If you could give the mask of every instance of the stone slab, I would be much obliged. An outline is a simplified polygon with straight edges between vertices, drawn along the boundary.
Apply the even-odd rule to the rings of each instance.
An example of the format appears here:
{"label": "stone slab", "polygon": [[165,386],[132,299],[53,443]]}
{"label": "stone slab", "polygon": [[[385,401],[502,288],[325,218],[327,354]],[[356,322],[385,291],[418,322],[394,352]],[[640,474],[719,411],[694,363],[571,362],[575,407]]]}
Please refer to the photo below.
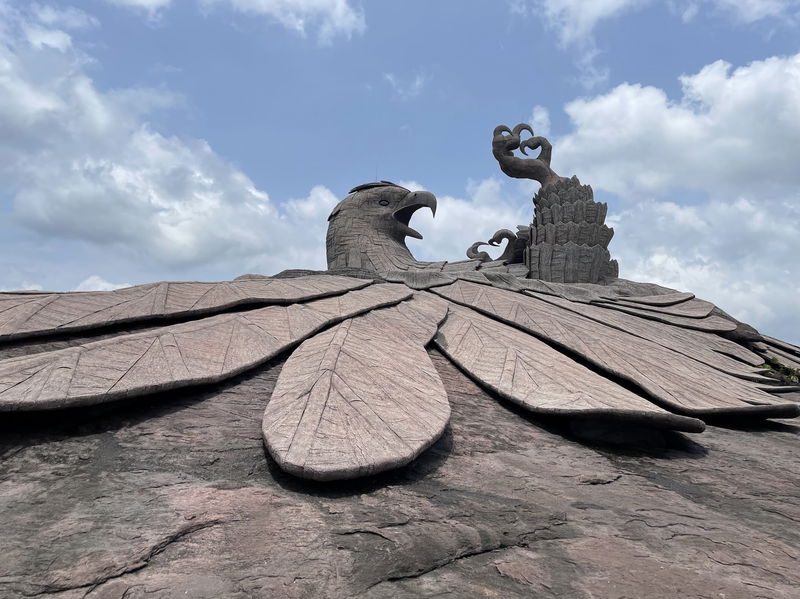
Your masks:
{"label": "stone slab", "polygon": [[[424,348],[446,312],[446,302],[422,295],[415,300],[350,319],[305,341],[289,358],[284,366],[263,417],[263,436],[270,454],[284,470],[299,477],[323,481],[349,479],[370,475],[407,464],[436,441],[442,434],[449,418],[450,409],[444,387]],[[420,311],[413,309],[416,303],[426,304]]]}
{"label": "stone slab", "polygon": [[[727,332],[734,331],[737,327],[737,323],[716,314],[709,314],[703,317],[677,315],[672,312],[658,311],[651,309],[639,308],[619,302],[602,303],[605,307],[638,316],[685,328],[713,332]],[[670,307],[674,309],[681,303]]]}
{"label": "stone slab", "polygon": [[43,599],[172,599],[176,597],[248,599],[254,597],[396,599],[447,597],[502,597],[506,599],[666,599],[696,597],[795,599],[799,581],[800,465],[796,457],[800,427],[788,420],[733,427],[710,426],[701,435],[610,428],[537,417],[489,395],[435,351],[430,355],[448,393],[453,413],[443,438],[408,466],[370,479],[332,485],[303,481],[283,473],[265,456],[260,430],[265,398],[271,394],[284,362],[275,360],[231,380],[201,389],[182,389],[136,401],[48,414],[7,414],[0,421],[0,510],[2,514],[0,597]]}
{"label": "stone slab", "polygon": [[598,303],[608,303],[625,306],[656,313],[688,318],[705,318],[709,316],[714,308],[714,304],[706,301],[693,298],[680,302],[673,303],[665,306],[664,305],[643,303],[636,301],[631,301],[623,298],[619,298],[612,302],[603,301]]}
{"label": "stone slab", "polygon": [[32,336],[71,333],[105,326],[142,321],[171,319],[208,314],[243,305],[287,304],[340,294],[369,285],[372,281],[326,275],[318,275],[289,279],[251,278],[215,283],[187,282],[162,282],[103,292],[80,292],[33,294],[27,293],[0,293],[0,341]]}
{"label": "stone slab", "polygon": [[436,294],[515,326],[557,345],[563,351],[585,360],[609,375],[635,384],[653,400],[673,412],[703,418],[717,416],[739,417],[743,419],[794,417],[800,414],[797,404],[778,399],[762,390],[754,383],[730,376],[663,346],[600,323],[531,296],[513,293],[459,280],[452,285],[433,289]]}
{"label": "stone slab", "polygon": [[437,348],[479,383],[503,397],[533,412],[548,415],[608,419],[622,426],[633,424],[693,432],[701,432],[705,427],[702,421],[673,414],[568,358],[535,337],[466,308],[451,305],[447,317],[435,339]]}
{"label": "stone slab", "polygon": [[403,285],[378,284],[337,296],[289,306],[270,306],[249,311],[218,315],[148,331],[91,342],[78,346],[0,361],[0,411],[51,409],[105,402],[186,386],[211,383],[231,377],[266,361],[328,325],[378,307],[394,304],[410,297],[412,292]]}
{"label": "stone slab", "polygon": [[745,347],[718,335],[712,333],[683,328],[609,309],[601,304],[586,304],[575,302],[552,296],[527,293],[533,297],[582,315],[595,321],[659,344],[729,374],[743,378],[767,382],[757,375],[762,370],[754,368],[763,365],[763,358]]}

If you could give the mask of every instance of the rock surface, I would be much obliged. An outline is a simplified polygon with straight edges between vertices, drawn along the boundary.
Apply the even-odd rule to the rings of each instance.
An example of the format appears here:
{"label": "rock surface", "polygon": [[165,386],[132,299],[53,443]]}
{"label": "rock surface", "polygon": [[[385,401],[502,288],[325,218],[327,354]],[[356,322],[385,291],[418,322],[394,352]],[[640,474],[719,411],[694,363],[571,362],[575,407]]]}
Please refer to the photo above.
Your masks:
{"label": "rock surface", "polygon": [[[452,408],[451,424],[436,445],[405,468],[365,480],[329,484],[305,482],[283,473],[266,455],[261,438],[261,417],[283,363],[283,357],[223,383],[201,389],[171,391],[132,402],[41,414],[7,414],[0,423],[0,507],[4,519],[0,540],[0,597],[116,598],[163,597],[491,597],[628,598],[632,597],[795,598],[800,581],[800,464],[797,459],[798,426],[788,421],[769,421],[746,431],[717,423],[698,435],[535,418],[490,397],[434,350],[430,353],[448,392]],[[27,352],[64,346],[76,341],[24,345]],[[18,349],[0,350],[0,358],[21,353]]]}

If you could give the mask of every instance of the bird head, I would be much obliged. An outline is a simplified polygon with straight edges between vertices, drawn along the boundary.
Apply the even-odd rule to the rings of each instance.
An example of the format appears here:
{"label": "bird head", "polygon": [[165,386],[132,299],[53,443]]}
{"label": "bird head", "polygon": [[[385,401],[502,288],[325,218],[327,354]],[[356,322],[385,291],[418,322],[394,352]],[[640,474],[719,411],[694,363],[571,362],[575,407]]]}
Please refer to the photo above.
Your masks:
{"label": "bird head", "polygon": [[430,208],[435,216],[437,204],[435,196],[427,191],[412,191],[387,181],[358,185],[351,190],[349,195],[335,207],[328,219],[330,228],[347,227],[352,235],[361,232],[372,234],[383,234],[400,243],[404,243],[406,237],[422,239],[422,235],[409,226],[410,219],[417,210],[423,207]]}

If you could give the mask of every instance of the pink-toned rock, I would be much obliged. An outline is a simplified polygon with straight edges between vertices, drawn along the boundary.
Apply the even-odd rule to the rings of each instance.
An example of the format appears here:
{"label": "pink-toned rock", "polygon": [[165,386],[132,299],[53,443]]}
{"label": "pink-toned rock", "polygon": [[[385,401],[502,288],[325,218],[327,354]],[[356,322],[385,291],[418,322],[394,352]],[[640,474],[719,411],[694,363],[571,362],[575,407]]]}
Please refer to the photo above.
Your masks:
{"label": "pink-toned rock", "polygon": [[622,598],[673,597],[796,598],[800,536],[800,465],[797,460],[797,425],[770,421],[746,432],[711,425],[702,435],[638,431],[605,442],[603,434],[575,436],[567,421],[535,419],[488,396],[435,351],[432,356],[453,405],[451,423],[440,442],[404,469],[360,481],[326,484],[304,482],[283,473],[266,457],[260,434],[261,416],[283,362],[276,360],[250,373],[206,389],[174,391],[129,403],[46,414],[5,416],[0,425],[0,508],[3,518],[0,552],[0,597],[116,598],[165,597],[527,597]]}

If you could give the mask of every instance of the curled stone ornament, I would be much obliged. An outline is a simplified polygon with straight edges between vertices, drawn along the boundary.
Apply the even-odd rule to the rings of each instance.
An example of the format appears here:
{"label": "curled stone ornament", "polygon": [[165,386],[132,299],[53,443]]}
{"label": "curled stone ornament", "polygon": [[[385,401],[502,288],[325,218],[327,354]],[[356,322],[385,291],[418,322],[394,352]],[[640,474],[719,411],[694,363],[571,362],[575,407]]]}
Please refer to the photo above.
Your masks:
{"label": "curled stone ornament", "polygon": [[[537,180],[542,186],[533,199],[535,208],[533,222],[530,226],[518,225],[517,235],[506,229],[499,230],[488,242],[476,242],[467,251],[467,257],[484,261],[492,260],[486,251],[477,251],[483,245],[497,246],[501,239],[508,239],[508,246],[499,259],[507,263],[524,262],[530,278],[559,283],[607,283],[618,276],[618,263],[609,256],[608,245],[613,235],[613,229],[604,224],[608,205],[593,201],[593,191],[589,185],[581,185],[577,177],[567,178],[559,176],[551,167],[552,145],[545,137],[535,135],[533,130],[528,124],[518,124],[512,129],[502,124],[493,130],[492,151],[502,171],[509,177]],[[535,158],[528,158],[527,149],[541,151]],[[514,150],[519,150],[526,158],[517,157]],[[522,132],[528,132],[531,136],[522,140]]]}

